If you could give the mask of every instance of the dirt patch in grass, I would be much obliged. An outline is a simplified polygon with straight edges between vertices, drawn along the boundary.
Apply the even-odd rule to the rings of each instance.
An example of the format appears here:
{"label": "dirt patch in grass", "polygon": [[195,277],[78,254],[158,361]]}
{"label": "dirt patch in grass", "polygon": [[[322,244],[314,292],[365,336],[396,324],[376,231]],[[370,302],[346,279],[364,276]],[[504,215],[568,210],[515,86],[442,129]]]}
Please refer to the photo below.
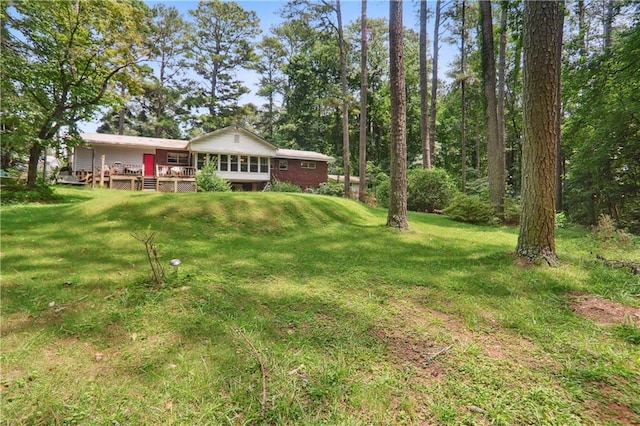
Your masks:
{"label": "dirt patch in grass", "polygon": [[597,400],[587,400],[585,404],[590,417],[598,420],[602,424],[611,424],[640,425],[640,415],[630,407],[619,400],[623,397],[618,390],[607,384],[596,382],[589,382],[590,386],[596,389],[600,396]]}
{"label": "dirt patch in grass", "polygon": [[[474,345],[479,346],[486,357],[496,361],[504,361],[529,368],[551,368],[554,364],[552,358],[526,338],[502,328],[497,321],[487,318],[487,325],[480,331],[472,331],[466,325],[463,318],[445,312],[428,309],[417,303],[416,304],[395,302],[391,304],[398,310],[398,326],[390,330],[377,330],[376,336],[389,344],[391,352],[399,358],[414,364],[441,357],[450,351],[445,349],[449,346],[451,351],[464,349]],[[432,377],[440,377],[437,373]]]}
{"label": "dirt patch in grass", "polygon": [[417,377],[428,380],[442,378],[444,373],[443,369],[438,363],[436,358],[450,350],[451,346],[439,346],[425,337],[421,336],[417,333],[408,333],[402,329],[377,329],[372,332],[376,337],[387,344],[389,349],[390,355],[404,363],[408,363],[416,368]]}
{"label": "dirt patch in grass", "polygon": [[572,299],[571,303],[571,307],[574,313],[585,317],[600,325],[613,325],[630,323],[640,326],[640,308],[626,306],[610,300],[599,298],[584,294],[579,294]]}

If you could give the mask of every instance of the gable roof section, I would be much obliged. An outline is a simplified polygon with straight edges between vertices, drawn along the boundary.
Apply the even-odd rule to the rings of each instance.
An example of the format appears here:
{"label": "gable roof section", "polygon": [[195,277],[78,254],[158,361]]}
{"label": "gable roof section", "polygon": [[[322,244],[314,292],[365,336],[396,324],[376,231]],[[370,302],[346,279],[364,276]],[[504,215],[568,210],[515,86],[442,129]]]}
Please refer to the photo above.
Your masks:
{"label": "gable roof section", "polygon": [[236,126],[228,126],[211,132],[199,135],[191,139],[189,143],[192,144],[216,138],[228,133],[234,132],[239,133],[243,133],[247,136],[263,144],[272,149],[277,149],[277,147],[269,142],[261,136],[242,127]]}
{"label": "gable roof section", "polygon": [[215,153],[237,155],[253,155],[257,156],[274,157],[278,147],[270,143],[260,136],[239,126],[231,126],[198,136],[190,140],[188,147],[193,152]]}
{"label": "gable roof section", "polygon": [[155,148],[164,149],[171,149],[186,150],[188,143],[186,140],[166,139],[147,137],[119,135],[96,133],[82,133],[80,136],[87,142],[97,145],[106,145],[126,147]]}

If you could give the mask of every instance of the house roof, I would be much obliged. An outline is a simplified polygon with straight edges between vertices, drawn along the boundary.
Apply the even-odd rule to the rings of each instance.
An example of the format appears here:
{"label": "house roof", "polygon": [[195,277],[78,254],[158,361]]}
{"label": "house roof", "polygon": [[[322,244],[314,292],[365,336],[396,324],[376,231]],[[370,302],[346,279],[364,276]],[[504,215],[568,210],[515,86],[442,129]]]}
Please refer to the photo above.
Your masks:
{"label": "house roof", "polygon": [[[335,182],[339,183],[343,183],[345,179],[345,175],[328,175],[328,179]],[[353,184],[359,184],[360,180],[359,176],[350,176],[350,183]]]}
{"label": "house roof", "polygon": [[252,137],[259,142],[273,149],[277,149],[277,146],[270,143],[261,136],[242,127],[236,126],[229,126],[211,132],[199,135],[191,139],[189,143],[191,144],[195,142],[196,143],[219,135],[231,131],[236,132],[240,131]]}
{"label": "house roof", "polygon": [[82,133],[81,136],[84,140],[92,144],[128,147],[133,147],[186,150],[190,148],[192,143],[197,143],[230,131],[241,131],[252,137],[255,140],[269,148],[274,149],[276,158],[314,161],[331,162],[335,161],[334,157],[311,151],[284,149],[278,148],[260,136],[246,129],[236,126],[230,126],[215,131],[200,135],[190,140],[165,139],[149,137],[118,135],[97,133]]}
{"label": "house roof", "polygon": [[172,149],[178,149],[182,150],[186,149],[189,142],[185,140],[167,139],[147,137],[93,133],[82,133],[81,136],[85,141],[98,145],[112,145],[149,148]]}
{"label": "house roof", "polygon": [[333,157],[312,151],[308,151],[288,149],[278,149],[276,153],[276,158],[306,160],[317,161],[332,162],[336,160]]}

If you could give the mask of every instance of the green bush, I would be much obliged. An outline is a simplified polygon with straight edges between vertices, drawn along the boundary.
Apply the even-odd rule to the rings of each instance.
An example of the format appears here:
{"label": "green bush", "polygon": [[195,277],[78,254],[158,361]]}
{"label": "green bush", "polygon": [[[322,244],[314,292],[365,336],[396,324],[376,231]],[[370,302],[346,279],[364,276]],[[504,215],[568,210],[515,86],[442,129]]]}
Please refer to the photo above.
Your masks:
{"label": "green bush", "polygon": [[430,169],[419,168],[410,170],[407,175],[407,208],[412,211],[431,212],[444,209],[456,193],[455,183],[445,170],[436,168]]}
{"label": "green bush", "polygon": [[388,208],[389,200],[390,180],[385,174],[384,179],[381,174],[377,176],[377,183],[375,187],[375,197],[377,201],[377,205],[381,207]]}
{"label": "green bush", "polygon": [[567,219],[565,212],[560,211],[562,212],[557,212],[555,215],[555,224],[556,228],[565,228],[567,225],[568,220]]}
{"label": "green bush", "polygon": [[519,225],[520,221],[520,202],[518,199],[510,198],[505,198],[504,211],[502,215],[502,222],[507,225]]}
{"label": "green bush", "polygon": [[487,177],[480,177],[482,178],[475,179],[467,182],[465,190],[466,194],[471,195],[478,195],[481,199],[485,200],[489,200],[489,185]]}
{"label": "green bush", "polygon": [[196,178],[196,183],[199,191],[210,192],[227,192],[231,191],[231,186],[229,182],[218,175],[215,164],[211,163],[206,165],[202,169],[198,171]]}
{"label": "green bush", "polygon": [[34,188],[27,188],[26,184],[11,178],[3,178],[0,193],[0,197],[3,204],[31,203],[33,202],[48,203],[59,202],[63,199],[54,192],[53,188],[45,183],[40,178],[37,182]]}
{"label": "green bush", "polygon": [[344,197],[344,184],[332,182],[322,182],[314,193],[321,195],[326,195],[340,197]]}
{"label": "green bush", "polygon": [[275,180],[271,182],[271,191],[276,192],[300,193],[303,191],[300,186],[287,182],[282,182]]}
{"label": "green bush", "polygon": [[490,202],[482,200],[479,196],[475,195],[457,194],[453,199],[447,208],[445,208],[443,212],[452,219],[457,221],[471,223],[490,223],[494,218],[494,210],[492,205]]}

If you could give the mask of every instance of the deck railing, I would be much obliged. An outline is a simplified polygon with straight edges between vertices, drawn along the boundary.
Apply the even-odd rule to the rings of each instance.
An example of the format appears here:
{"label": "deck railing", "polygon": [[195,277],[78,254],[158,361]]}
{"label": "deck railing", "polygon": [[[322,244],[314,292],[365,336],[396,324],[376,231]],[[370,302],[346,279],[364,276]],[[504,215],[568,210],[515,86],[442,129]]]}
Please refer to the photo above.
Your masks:
{"label": "deck railing", "polygon": [[196,168],[189,166],[165,165],[158,164],[156,167],[156,177],[182,177],[191,178],[195,177],[196,173]]}
{"label": "deck railing", "polygon": [[117,175],[138,176],[142,176],[144,171],[143,165],[139,164],[134,164],[115,162],[110,165],[109,170],[109,175]]}

